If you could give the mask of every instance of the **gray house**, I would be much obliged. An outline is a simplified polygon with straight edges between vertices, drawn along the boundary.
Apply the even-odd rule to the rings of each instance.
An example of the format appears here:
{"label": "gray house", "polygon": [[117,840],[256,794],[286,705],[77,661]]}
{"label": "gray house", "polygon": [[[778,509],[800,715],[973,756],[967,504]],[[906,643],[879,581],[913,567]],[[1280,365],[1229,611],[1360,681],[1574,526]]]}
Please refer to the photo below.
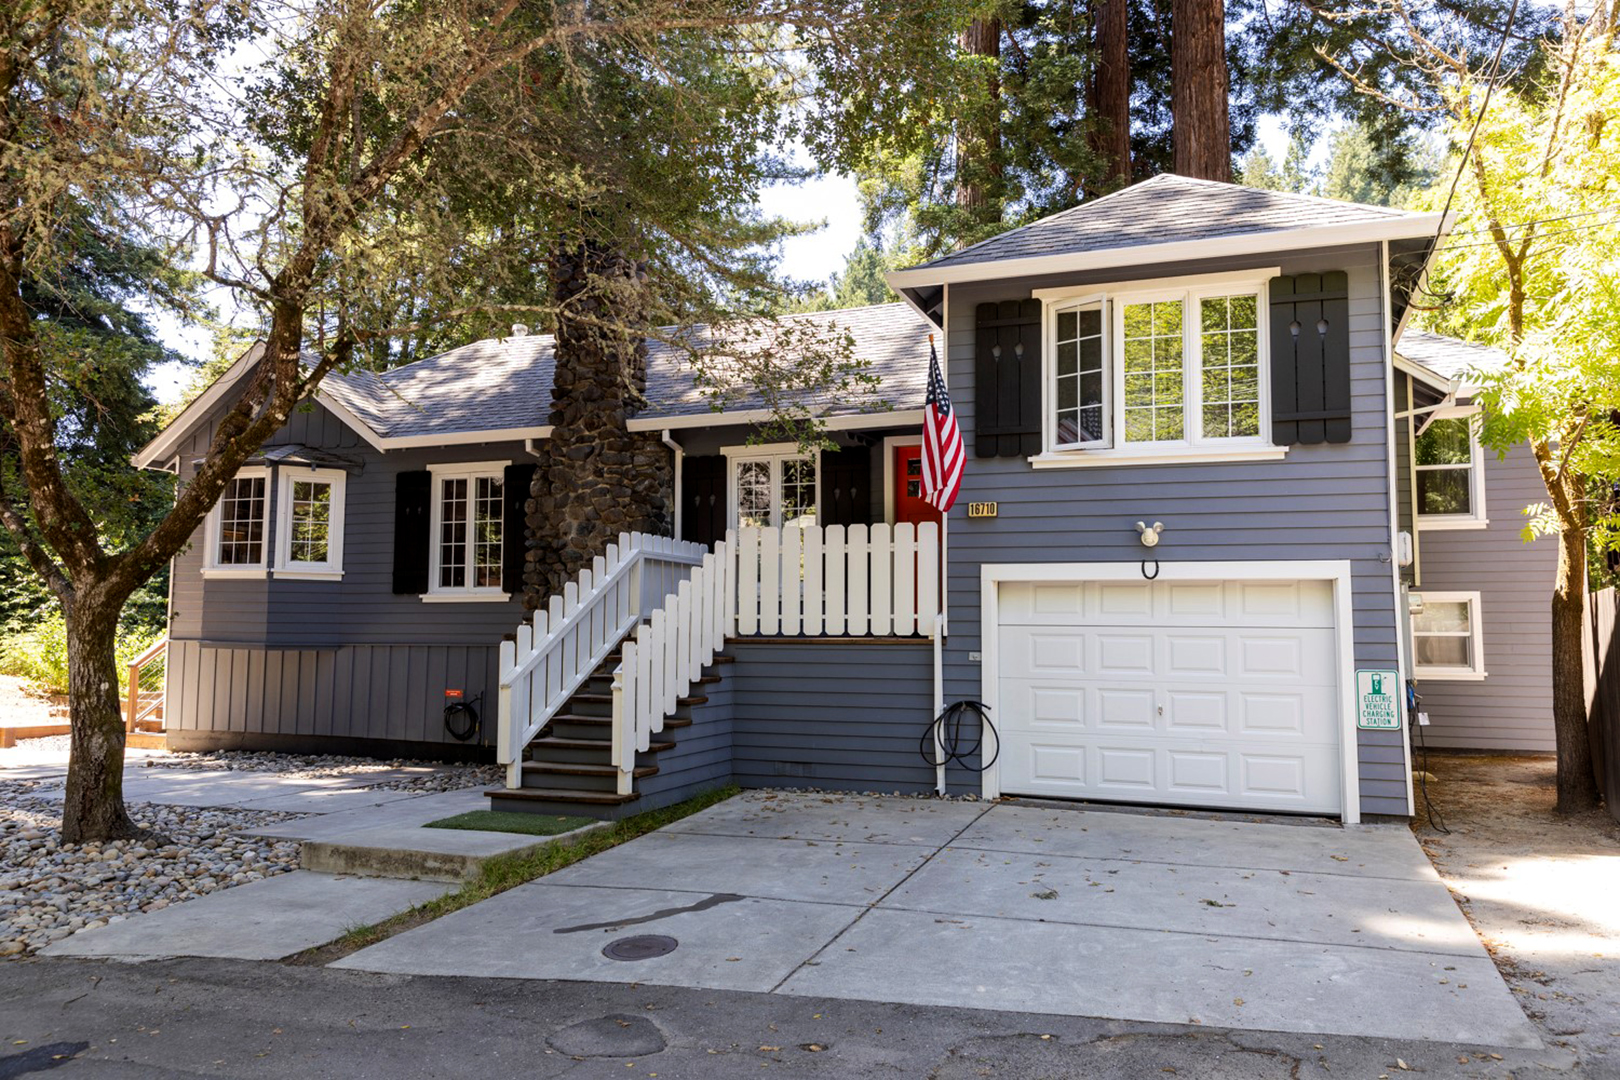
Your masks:
{"label": "gray house", "polygon": [[[832,447],[760,443],[761,401],[710,407],[680,353],[649,344],[646,408],[629,425],[661,434],[675,461],[674,538],[626,537],[538,614],[522,610],[523,518],[550,403],[553,343],[543,334],[484,341],[378,375],[334,376],[238,476],[173,572],[167,717],[170,744],[496,757],[509,767],[496,806],[618,814],[659,806],[716,783],[967,792],[1321,814],[1346,819],[1412,813],[1409,679],[1418,684],[1428,746],[1550,747],[1546,598],[1551,545],[1519,542],[1517,509],[1534,498],[1528,455],[1482,456],[1472,433],[1466,345],[1400,331],[1442,221],[1437,217],[1164,176],[889,277],[905,303],[794,317],[846,334],[884,382],[874,394],[818,404]],[[959,500],[944,519],[922,499],[921,424],[930,336],[936,336],[968,457]],[[249,353],[136,458],[185,477],[255,358]],[[928,725],[943,703],[983,701],[994,724],[945,767]]]}

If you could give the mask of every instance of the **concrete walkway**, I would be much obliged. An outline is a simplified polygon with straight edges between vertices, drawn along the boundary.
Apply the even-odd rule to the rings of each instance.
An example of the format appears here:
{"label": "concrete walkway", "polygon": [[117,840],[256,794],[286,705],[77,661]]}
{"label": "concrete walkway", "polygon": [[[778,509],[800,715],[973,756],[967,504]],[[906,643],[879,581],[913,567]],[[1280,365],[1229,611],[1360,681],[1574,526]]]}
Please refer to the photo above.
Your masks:
{"label": "concrete walkway", "polygon": [[[348,957],[334,966],[374,972],[625,982],[1269,1030],[1532,1047],[1541,1043],[1409,831],[1400,827],[1335,827],[906,799],[750,794]],[[667,955],[631,963],[608,959],[601,949],[618,938],[645,934],[670,935],[680,944]]]}

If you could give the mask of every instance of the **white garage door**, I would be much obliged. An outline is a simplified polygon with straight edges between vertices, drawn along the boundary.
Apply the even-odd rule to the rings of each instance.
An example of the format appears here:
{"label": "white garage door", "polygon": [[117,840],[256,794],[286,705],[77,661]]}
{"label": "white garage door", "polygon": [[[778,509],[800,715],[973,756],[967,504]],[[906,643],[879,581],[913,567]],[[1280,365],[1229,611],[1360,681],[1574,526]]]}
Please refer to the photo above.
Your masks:
{"label": "white garage door", "polygon": [[1332,585],[1326,582],[1111,582],[1001,584],[998,637],[999,706],[994,717],[1002,736],[1001,785],[1003,793],[1181,805],[1332,813],[1340,810],[1339,713]]}

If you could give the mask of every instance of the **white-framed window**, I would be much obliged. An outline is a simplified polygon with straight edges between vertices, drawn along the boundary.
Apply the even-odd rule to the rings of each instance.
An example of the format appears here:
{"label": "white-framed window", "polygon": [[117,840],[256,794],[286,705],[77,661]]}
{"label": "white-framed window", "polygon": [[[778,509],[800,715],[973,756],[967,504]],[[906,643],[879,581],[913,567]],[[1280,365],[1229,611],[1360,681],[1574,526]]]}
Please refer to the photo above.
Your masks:
{"label": "white-framed window", "polygon": [[1483,679],[1487,674],[1484,667],[1480,598],[1479,592],[1432,592],[1425,590],[1422,594],[1422,612],[1411,616],[1415,675],[1420,679],[1453,680]]}
{"label": "white-framed window", "polygon": [[315,469],[284,465],[279,471],[277,490],[276,536],[277,556],[274,575],[280,578],[336,579],[342,577],[342,566],[346,473],[339,469]]}
{"label": "white-framed window", "polygon": [[1268,282],[1275,270],[1237,275],[1215,275],[1155,283],[1131,283],[1081,296],[1055,289],[1035,292],[1046,305],[1045,363],[1045,452],[1030,460],[1039,467],[1214,458],[1226,460],[1276,459],[1288,449],[1271,445],[1268,366]]}
{"label": "white-framed window", "polygon": [[766,527],[809,526],[817,523],[818,507],[819,453],[805,453],[794,443],[723,448],[728,460],[728,516],[731,527]]}
{"label": "white-framed window", "polygon": [[429,591],[424,600],[499,600],[508,598],[502,587],[504,508],[504,470],[509,462],[481,462],[428,467],[432,476]]}
{"label": "white-framed window", "polygon": [[1414,498],[1418,524],[1422,529],[1479,528],[1488,525],[1485,501],[1483,459],[1478,437],[1478,410],[1441,410],[1424,426],[1414,440],[1413,449]]}
{"label": "white-framed window", "polygon": [[263,467],[247,466],[240,469],[226,485],[207,520],[205,531],[206,554],[203,575],[213,577],[263,577],[267,569],[269,489],[269,470]]}

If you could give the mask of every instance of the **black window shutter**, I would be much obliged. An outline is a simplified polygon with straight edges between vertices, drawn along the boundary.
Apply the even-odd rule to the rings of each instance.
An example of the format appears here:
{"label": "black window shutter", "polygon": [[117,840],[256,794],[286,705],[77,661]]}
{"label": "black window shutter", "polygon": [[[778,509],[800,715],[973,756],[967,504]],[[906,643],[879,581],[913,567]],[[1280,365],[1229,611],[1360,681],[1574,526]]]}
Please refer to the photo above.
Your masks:
{"label": "black window shutter", "polygon": [[1272,395],[1272,441],[1279,445],[1349,442],[1351,437],[1352,417],[1348,312],[1348,275],[1343,271],[1278,277],[1270,282],[1271,321],[1270,332]]}
{"label": "black window shutter", "polygon": [[842,525],[871,524],[872,512],[871,477],[872,473],[871,450],[864,446],[852,446],[833,451],[824,451],[821,457],[822,473],[820,481],[821,506],[819,517],[822,525]]}
{"label": "black window shutter", "polygon": [[975,333],[974,437],[975,455],[980,457],[1025,456],[1041,451],[1040,304],[1034,299],[977,305]]}
{"label": "black window shutter", "polygon": [[517,595],[523,592],[527,542],[526,509],[536,468],[532,462],[505,466],[503,479],[502,590],[510,594]]}
{"label": "black window shutter", "polygon": [[400,472],[396,478],[396,498],[393,561],[393,594],[420,594],[428,592],[429,571],[431,475],[427,470]]}
{"label": "black window shutter", "polygon": [[724,538],[727,512],[726,461],[722,455],[689,455],[684,458],[682,468],[682,506],[681,539],[710,546]]}

